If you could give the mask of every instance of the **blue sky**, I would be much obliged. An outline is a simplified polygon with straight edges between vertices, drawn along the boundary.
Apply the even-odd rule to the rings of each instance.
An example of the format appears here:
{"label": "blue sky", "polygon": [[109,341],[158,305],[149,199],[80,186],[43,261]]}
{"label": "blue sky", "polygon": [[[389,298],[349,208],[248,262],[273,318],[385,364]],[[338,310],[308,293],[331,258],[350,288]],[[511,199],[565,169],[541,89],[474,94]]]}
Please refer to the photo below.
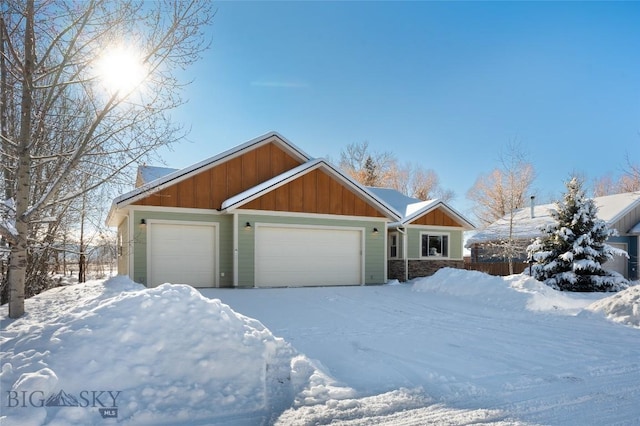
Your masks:
{"label": "blue sky", "polygon": [[519,143],[538,174],[533,187],[543,202],[560,195],[570,174],[577,171],[590,179],[610,173],[617,178],[628,156],[637,161],[640,151],[640,2],[217,2],[218,11],[210,31],[212,45],[200,62],[186,72],[193,81],[184,94],[189,102],[177,111],[174,118],[192,129],[187,141],[174,145],[173,150],[160,152],[168,167],[182,168],[275,129],[312,156],[336,160],[349,143],[368,141],[371,150],[392,152],[402,162],[409,161],[437,171],[443,187],[457,193],[452,205],[464,213],[470,213],[466,194],[478,176],[498,167],[500,154],[512,142]]}

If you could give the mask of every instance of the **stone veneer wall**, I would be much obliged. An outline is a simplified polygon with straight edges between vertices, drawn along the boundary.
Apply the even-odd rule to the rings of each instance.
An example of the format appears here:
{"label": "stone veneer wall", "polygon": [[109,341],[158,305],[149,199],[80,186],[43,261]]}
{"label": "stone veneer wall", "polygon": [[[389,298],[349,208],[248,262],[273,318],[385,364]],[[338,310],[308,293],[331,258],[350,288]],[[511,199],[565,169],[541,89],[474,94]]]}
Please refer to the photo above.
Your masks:
{"label": "stone veneer wall", "polygon": [[[464,260],[408,260],[408,276],[409,280],[419,277],[423,277],[433,275],[438,270],[447,267],[462,269],[464,268]],[[404,281],[405,276],[404,271],[405,260],[388,260],[388,279],[393,280]]]}

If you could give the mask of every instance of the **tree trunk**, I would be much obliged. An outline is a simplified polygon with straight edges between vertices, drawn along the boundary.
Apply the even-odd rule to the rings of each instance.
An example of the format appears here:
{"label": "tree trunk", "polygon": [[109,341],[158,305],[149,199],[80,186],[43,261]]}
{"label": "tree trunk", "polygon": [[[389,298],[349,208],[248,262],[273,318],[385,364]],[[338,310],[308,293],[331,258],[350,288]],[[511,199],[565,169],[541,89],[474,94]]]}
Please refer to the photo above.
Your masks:
{"label": "tree trunk", "polygon": [[9,292],[9,318],[18,318],[24,314],[25,283],[26,279],[27,258],[28,220],[26,213],[29,206],[29,197],[31,181],[31,114],[33,98],[34,37],[33,23],[34,19],[34,0],[27,0],[25,20],[25,38],[24,43],[25,53],[23,72],[21,108],[20,138],[19,143],[16,194],[16,222],[15,227],[17,232],[16,241],[12,244],[8,278]]}
{"label": "tree trunk", "polygon": [[78,282],[82,283],[86,282],[86,262],[84,234],[85,211],[86,199],[86,192],[82,197],[81,211],[80,222],[80,233],[79,256],[79,263]]}

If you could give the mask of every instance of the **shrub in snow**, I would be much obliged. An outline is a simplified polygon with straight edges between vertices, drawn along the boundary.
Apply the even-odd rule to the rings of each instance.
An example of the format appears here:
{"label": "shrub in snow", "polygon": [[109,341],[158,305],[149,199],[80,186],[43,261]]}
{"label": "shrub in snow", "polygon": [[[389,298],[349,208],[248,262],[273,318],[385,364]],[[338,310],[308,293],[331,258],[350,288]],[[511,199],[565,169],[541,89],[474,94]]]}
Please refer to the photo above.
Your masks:
{"label": "shrub in snow", "polygon": [[602,265],[616,255],[628,256],[626,252],[606,244],[606,240],[615,234],[615,230],[610,230],[605,222],[597,217],[597,208],[593,200],[586,198],[579,179],[573,178],[566,184],[567,189],[562,202],[556,203],[557,209],[551,211],[551,216],[555,219],[555,223],[548,225],[542,229],[543,235],[535,240],[527,249],[530,257],[537,262],[532,269],[532,276],[557,290],[589,292],[620,291],[628,286],[628,281],[621,275],[613,271],[605,270]]}

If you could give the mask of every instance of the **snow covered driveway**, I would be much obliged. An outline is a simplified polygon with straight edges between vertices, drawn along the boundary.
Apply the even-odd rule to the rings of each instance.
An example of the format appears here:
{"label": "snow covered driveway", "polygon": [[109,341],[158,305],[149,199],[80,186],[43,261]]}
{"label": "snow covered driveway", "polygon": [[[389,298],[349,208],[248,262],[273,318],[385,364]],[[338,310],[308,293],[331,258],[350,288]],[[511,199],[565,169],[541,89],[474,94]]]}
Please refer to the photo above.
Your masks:
{"label": "snow covered driveway", "polygon": [[615,294],[577,294],[557,292],[526,276],[494,277],[475,272],[448,269],[409,284],[361,287],[251,289],[210,289],[198,291],[187,285],[167,284],[148,289],[123,277],[51,289],[26,301],[27,314],[16,320],[8,319],[6,306],[0,306],[0,424],[10,426],[75,425],[287,425],[489,425],[640,425],[640,285]]}
{"label": "snow covered driveway", "polygon": [[[207,297],[220,299],[235,311],[260,320],[275,336],[282,337],[335,381],[334,385],[353,390],[351,397],[343,399],[344,410],[335,400],[312,406],[301,401],[280,416],[281,423],[323,424],[339,418],[353,425],[377,422],[419,424],[420,420],[451,424],[465,423],[572,425],[640,425],[640,329],[606,320],[603,314],[585,310],[586,305],[610,295],[560,293],[522,276],[499,278],[466,271],[448,270],[412,284],[365,287],[264,289],[208,289],[200,291]],[[375,408],[386,404],[404,411],[377,413]],[[628,308],[638,312],[637,299]],[[414,401],[422,397],[422,408]]]}

